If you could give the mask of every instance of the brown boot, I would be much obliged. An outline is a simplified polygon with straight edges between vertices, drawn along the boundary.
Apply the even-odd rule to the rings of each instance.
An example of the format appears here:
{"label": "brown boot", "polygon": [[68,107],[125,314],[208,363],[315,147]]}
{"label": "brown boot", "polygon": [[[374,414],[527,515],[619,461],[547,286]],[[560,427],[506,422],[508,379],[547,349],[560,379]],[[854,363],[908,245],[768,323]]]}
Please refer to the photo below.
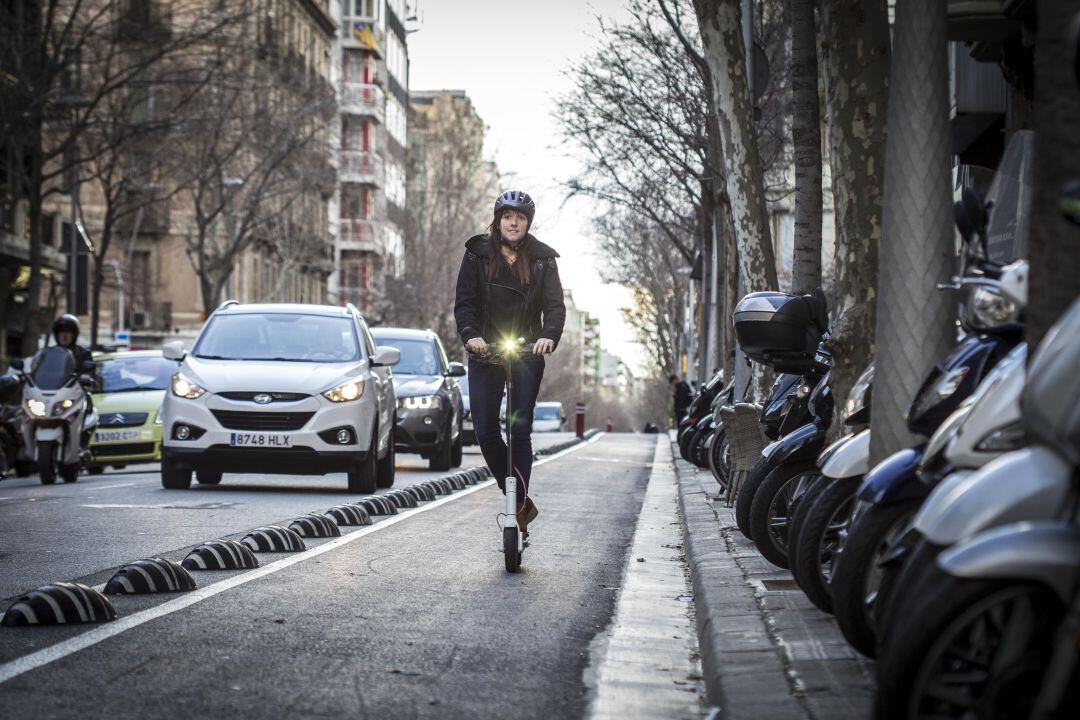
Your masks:
{"label": "brown boot", "polygon": [[534,520],[538,516],[538,511],[531,499],[527,497],[525,503],[517,509],[516,518],[520,530],[526,538],[528,536],[528,524]]}

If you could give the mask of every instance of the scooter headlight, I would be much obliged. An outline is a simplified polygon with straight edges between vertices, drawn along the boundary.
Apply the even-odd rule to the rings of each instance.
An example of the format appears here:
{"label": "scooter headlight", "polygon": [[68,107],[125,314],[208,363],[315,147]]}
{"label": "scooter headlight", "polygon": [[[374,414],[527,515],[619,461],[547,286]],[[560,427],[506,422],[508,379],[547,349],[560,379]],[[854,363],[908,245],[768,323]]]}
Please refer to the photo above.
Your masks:
{"label": "scooter headlight", "polygon": [[171,386],[173,394],[179,397],[190,399],[195,399],[205,394],[206,390],[184,376],[180,373],[175,373],[172,378]]}
{"label": "scooter headlight", "polygon": [[38,399],[32,398],[27,400],[26,406],[29,413],[34,417],[45,417],[47,413],[45,403]]}
{"label": "scooter headlight", "polygon": [[1026,433],[1020,421],[995,429],[982,438],[976,446],[976,451],[999,453],[1011,452],[1020,448],[1026,443]]}
{"label": "scooter headlight", "polygon": [[1017,319],[1017,307],[1013,302],[993,290],[983,287],[977,287],[970,292],[966,304],[969,317],[975,327],[984,330],[1006,326],[1015,323]]}

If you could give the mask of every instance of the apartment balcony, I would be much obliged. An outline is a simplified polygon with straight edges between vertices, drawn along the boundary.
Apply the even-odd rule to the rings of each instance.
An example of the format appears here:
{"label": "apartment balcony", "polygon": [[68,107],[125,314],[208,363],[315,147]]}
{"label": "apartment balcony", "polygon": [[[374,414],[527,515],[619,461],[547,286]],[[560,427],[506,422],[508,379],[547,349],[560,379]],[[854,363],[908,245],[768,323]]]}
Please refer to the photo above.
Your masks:
{"label": "apartment balcony", "polygon": [[385,58],[385,35],[378,27],[372,18],[350,17],[342,18],[342,27],[340,37],[342,48],[359,48],[371,51],[381,58]]}
{"label": "apartment balcony", "polygon": [[385,124],[385,110],[386,104],[384,91],[380,86],[366,83],[346,83],[341,84],[341,95],[339,103],[340,111],[345,114],[367,116],[374,117],[380,124]]}
{"label": "apartment balcony", "polygon": [[339,169],[339,176],[342,182],[348,182],[382,186],[384,181],[384,166],[382,158],[374,153],[370,152],[345,150],[341,152],[341,161]]}
{"label": "apartment balcony", "polygon": [[339,230],[338,245],[340,249],[372,252],[376,253],[380,252],[379,231],[379,222],[369,219],[341,219],[339,223]]}

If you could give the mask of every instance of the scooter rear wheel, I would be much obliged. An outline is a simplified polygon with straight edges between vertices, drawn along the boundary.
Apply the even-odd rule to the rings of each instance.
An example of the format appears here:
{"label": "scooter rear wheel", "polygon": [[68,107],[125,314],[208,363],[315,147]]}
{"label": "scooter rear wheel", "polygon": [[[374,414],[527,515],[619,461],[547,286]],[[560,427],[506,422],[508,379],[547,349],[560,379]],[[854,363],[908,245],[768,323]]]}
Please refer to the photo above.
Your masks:
{"label": "scooter rear wheel", "polygon": [[64,483],[72,483],[77,482],[80,470],[80,466],[76,463],[71,465],[61,465],[59,473]]}
{"label": "scooter rear wheel", "polygon": [[518,548],[518,537],[519,529],[514,527],[503,527],[503,548],[506,572],[515,573],[519,570],[521,561],[521,553]]}

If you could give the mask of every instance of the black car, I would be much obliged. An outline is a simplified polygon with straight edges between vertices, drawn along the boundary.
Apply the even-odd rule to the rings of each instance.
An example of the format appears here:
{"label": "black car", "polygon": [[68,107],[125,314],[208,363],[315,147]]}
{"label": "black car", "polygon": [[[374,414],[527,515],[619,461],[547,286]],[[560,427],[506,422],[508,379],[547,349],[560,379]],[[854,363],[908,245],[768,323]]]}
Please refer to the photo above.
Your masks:
{"label": "black car", "polygon": [[466,372],[462,363],[448,361],[440,339],[434,331],[397,328],[374,328],[371,332],[377,344],[398,348],[402,358],[393,368],[393,379],[397,403],[394,446],[397,452],[417,453],[429,461],[431,470],[447,470],[461,465],[463,441],[462,424],[464,414],[461,391],[456,378],[464,376]]}

